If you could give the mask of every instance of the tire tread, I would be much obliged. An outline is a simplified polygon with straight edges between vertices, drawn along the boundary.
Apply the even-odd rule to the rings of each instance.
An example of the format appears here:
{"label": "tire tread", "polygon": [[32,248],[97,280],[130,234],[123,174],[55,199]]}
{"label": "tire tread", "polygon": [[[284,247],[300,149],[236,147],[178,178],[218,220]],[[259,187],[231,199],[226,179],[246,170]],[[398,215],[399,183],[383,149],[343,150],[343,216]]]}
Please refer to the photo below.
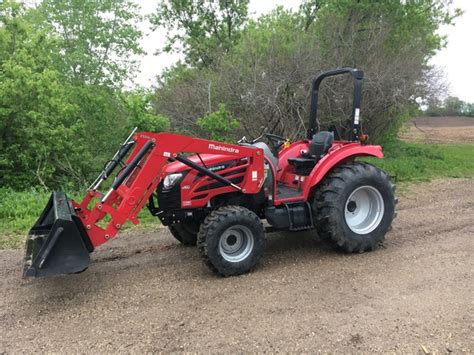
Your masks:
{"label": "tire tread", "polygon": [[[341,223],[346,223],[341,218],[341,200],[346,188],[346,184],[354,181],[359,178],[373,178],[388,182],[389,193],[393,195],[395,190],[395,185],[390,181],[390,177],[382,170],[368,163],[362,162],[353,162],[340,165],[327,175],[314,193],[313,208],[314,217],[318,234],[322,239],[334,242],[338,246],[342,249],[348,252],[362,252],[375,249],[379,243],[382,243],[385,237],[385,233],[375,238],[350,238],[344,235],[340,226]],[[389,216],[390,220],[390,224],[394,216]],[[340,184],[341,180],[345,184]],[[393,203],[396,204],[396,198]]]}
{"label": "tire tread", "polygon": [[209,235],[213,235],[222,223],[231,218],[239,216],[250,221],[256,225],[260,230],[262,237],[265,242],[265,234],[263,231],[263,226],[261,220],[255,213],[244,207],[240,206],[228,205],[230,206],[224,206],[211,212],[205,219],[200,228],[197,238],[197,244],[200,256],[204,263],[214,272],[224,276],[228,276],[239,275],[247,272],[251,269],[245,269],[237,270],[226,268],[222,266],[218,268],[210,255],[209,244],[207,239]]}

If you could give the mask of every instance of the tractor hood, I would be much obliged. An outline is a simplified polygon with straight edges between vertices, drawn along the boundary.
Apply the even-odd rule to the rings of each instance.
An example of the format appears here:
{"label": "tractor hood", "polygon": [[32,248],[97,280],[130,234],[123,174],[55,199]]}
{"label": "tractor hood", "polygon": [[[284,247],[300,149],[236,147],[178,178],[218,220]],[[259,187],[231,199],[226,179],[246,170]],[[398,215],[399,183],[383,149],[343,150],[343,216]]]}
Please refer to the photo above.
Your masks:
{"label": "tractor hood", "polygon": [[[201,159],[196,155],[189,156],[188,159],[197,164],[202,165],[201,158],[207,167],[214,167],[222,163],[240,159],[238,158],[234,159],[228,155],[212,154],[200,154]],[[167,175],[171,173],[175,173],[189,170],[190,167],[180,162],[176,161],[168,164],[163,168],[163,175]]]}

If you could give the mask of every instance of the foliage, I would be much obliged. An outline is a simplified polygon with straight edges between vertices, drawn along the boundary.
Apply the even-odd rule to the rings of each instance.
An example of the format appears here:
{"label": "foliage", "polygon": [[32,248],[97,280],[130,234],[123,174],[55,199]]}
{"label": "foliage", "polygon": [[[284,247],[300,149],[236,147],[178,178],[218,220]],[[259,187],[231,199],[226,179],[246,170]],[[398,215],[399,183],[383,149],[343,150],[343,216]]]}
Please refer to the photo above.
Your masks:
{"label": "foliage", "polygon": [[[157,12],[152,17],[153,26],[165,28],[169,36],[165,51],[182,50],[186,60],[164,72],[153,92],[142,90],[125,91],[124,84],[134,76],[137,56],[143,53],[139,44],[142,34],[137,24],[143,20],[133,0],[43,0],[35,6],[25,6],[18,0],[0,0],[0,184],[19,190],[34,187],[74,190],[84,185],[94,177],[133,126],[152,131],[170,130],[231,141],[240,135],[257,136],[263,127],[294,139],[304,134],[309,106],[309,87],[312,77],[322,70],[342,66],[357,66],[366,72],[362,112],[363,129],[372,137],[378,139],[393,136],[402,121],[411,114],[416,97],[427,99],[436,95],[433,73],[426,62],[446,41],[436,31],[441,25],[450,23],[460,12],[450,9],[448,0],[395,1],[375,2],[368,0],[306,0],[297,11],[286,11],[280,8],[255,20],[248,20],[248,0],[188,1],[160,0]],[[350,79],[331,79],[321,88],[319,117],[322,129],[334,123],[345,133],[351,106]],[[474,112],[472,106],[452,100],[442,107],[453,112]]]}
{"label": "foliage", "polygon": [[[172,128],[182,131],[194,132],[198,129],[197,118],[204,115],[214,103],[224,103],[233,116],[240,118],[241,126],[235,132],[235,137],[241,135],[256,136],[264,126],[278,134],[293,138],[302,137],[309,112],[309,88],[312,78],[323,70],[347,66],[361,68],[365,73],[362,115],[363,130],[376,140],[380,140],[386,133],[399,127],[407,112],[415,108],[417,97],[428,98],[438,93],[432,84],[433,72],[427,64],[430,57],[444,45],[444,38],[436,31],[441,25],[450,23],[459,12],[448,7],[448,2],[439,0],[374,2],[369,0],[328,1],[306,1],[296,13],[278,8],[272,12],[246,24],[232,48],[220,55],[211,68],[194,65],[192,60],[188,60],[189,66],[179,65],[166,72],[159,82],[154,103],[154,109],[170,118]],[[335,78],[326,80],[321,89],[319,118],[322,129],[334,123],[342,133],[348,132],[352,95],[350,78]]]}
{"label": "foliage", "polygon": [[211,139],[221,141],[232,141],[232,134],[235,129],[239,127],[239,123],[238,120],[232,118],[231,114],[226,108],[225,104],[220,104],[218,111],[207,113],[204,116],[197,119],[197,125],[202,129],[210,134]]}
{"label": "foliage", "polygon": [[[70,126],[74,124],[63,117],[70,117],[76,108],[74,104],[67,100],[67,89],[62,82],[60,72],[53,67],[48,66],[55,44],[54,39],[50,39],[44,32],[34,31],[31,25],[24,19],[25,9],[16,2],[5,2],[0,7],[0,133],[2,138],[0,142],[0,167],[2,171],[0,178],[2,185],[25,186],[36,177],[41,183],[43,174],[51,175],[55,170],[45,161],[54,159],[64,149],[72,148],[68,143],[72,141]],[[63,138],[66,146],[62,146]]]}
{"label": "foliage", "polygon": [[21,189],[40,185],[44,187],[58,189],[64,188],[71,189],[84,185],[96,175],[132,127],[138,126],[144,129],[157,130],[167,129],[169,120],[151,111],[150,93],[140,90],[122,93],[122,83],[132,75],[134,70],[133,55],[141,52],[138,43],[141,34],[135,26],[139,19],[135,5],[128,1],[114,1],[104,0],[89,2],[70,0],[45,0],[36,8],[26,8],[16,1],[8,0],[0,4],[0,153],[1,185]]}
{"label": "foliage", "polygon": [[424,114],[428,116],[461,116],[474,117],[474,103],[470,103],[462,101],[457,97],[450,96],[441,102],[435,100],[430,102]]}
{"label": "foliage", "polygon": [[137,25],[142,19],[138,12],[138,6],[131,0],[97,0],[93,1],[71,0],[43,0],[38,7],[38,14],[44,18],[38,23],[38,27],[46,28],[57,37],[61,51],[57,59],[57,64],[68,78],[73,79],[77,82],[96,85],[103,84],[120,88],[125,80],[133,77],[137,63],[133,56],[144,53],[139,44],[142,34]]}
{"label": "foliage", "polygon": [[136,91],[124,94],[123,97],[126,112],[128,113],[129,129],[137,127],[139,131],[160,132],[167,131],[169,128],[169,119],[162,115],[153,113],[151,103],[151,101],[153,94],[145,90],[140,89]]}
{"label": "foliage", "polygon": [[151,22],[158,28],[164,28],[167,32],[167,42],[163,50],[164,52],[181,51],[185,54],[187,63],[199,66],[209,66],[222,53],[227,53],[237,41],[240,35],[240,30],[247,20],[249,0],[219,0],[215,1],[199,0],[184,1],[176,0],[160,0],[156,13],[151,18]]}

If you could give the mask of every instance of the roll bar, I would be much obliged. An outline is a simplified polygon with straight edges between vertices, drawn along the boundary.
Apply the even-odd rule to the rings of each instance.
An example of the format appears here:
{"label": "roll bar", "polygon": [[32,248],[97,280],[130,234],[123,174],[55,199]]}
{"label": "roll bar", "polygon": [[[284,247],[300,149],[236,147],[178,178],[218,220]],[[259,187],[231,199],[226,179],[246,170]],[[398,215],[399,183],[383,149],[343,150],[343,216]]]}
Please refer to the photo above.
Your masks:
{"label": "roll bar", "polygon": [[317,132],[317,121],[318,99],[319,88],[322,80],[328,77],[347,73],[351,74],[354,80],[353,106],[351,118],[352,122],[350,141],[359,141],[360,127],[359,121],[362,87],[362,83],[364,75],[363,71],[353,68],[341,68],[324,72],[318,75],[312,82],[311,99],[311,104],[307,134],[307,139],[312,139],[313,135]]}

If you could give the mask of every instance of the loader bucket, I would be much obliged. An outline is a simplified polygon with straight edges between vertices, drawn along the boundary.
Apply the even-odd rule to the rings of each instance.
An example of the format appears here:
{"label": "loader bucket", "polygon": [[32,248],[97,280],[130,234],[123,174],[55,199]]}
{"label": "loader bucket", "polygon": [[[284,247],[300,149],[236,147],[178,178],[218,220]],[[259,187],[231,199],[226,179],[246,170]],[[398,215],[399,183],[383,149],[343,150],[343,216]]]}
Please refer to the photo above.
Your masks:
{"label": "loader bucket", "polygon": [[76,215],[69,200],[64,192],[53,192],[47,204],[40,217],[30,231],[26,241],[26,252],[24,260],[24,264],[23,277],[35,277],[52,276],[62,274],[78,273],[85,270],[88,266],[90,262],[89,254],[93,249],[85,229],[80,219]]}

